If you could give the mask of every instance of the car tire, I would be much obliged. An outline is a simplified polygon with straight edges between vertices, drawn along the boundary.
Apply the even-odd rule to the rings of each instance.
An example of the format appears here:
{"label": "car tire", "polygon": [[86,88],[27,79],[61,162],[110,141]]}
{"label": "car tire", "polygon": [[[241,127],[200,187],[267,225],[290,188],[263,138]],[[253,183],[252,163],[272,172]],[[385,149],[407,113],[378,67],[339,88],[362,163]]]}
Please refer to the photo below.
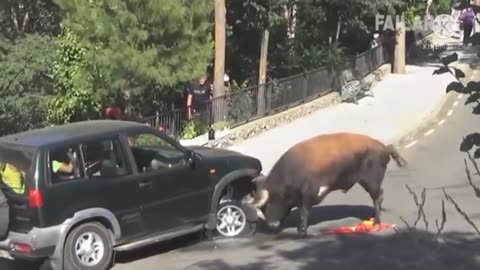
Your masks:
{"label": "car tire", "polygon": [[[113,251],[112,242],[108,230],[101,224],[97,222],[90,223],[85,223],[76,227],[68,234],[63,251],[64,261],[64,270],[105,270],[110,268],[113,256]],[[82,256],[81,254],[77,255],[78,252],[87,253],[87,255]],[[98,256],[94,255],[94,250],[97,248]],[[85,242],[85,247],[80,246]],[[85,261],[81,261],[83,257]],[[88,244],[90,240],[92,243]]]}
{"label": "car tire", "polygon": [[7,198],[3,192],[0,187],[0,240],[1,240],[5,239],[8,233],[9,221],[9,207]]}
{"label": "car tire", "polygon": [[252,236],[255,232],[256,228],[256,222],[248,222],[246,214],[243,208],[241,202],[233,200],[228,200],[220,203],[216,214],[217,220],[216,231],[216,235],[221,238],[233,238],[248,237]]}

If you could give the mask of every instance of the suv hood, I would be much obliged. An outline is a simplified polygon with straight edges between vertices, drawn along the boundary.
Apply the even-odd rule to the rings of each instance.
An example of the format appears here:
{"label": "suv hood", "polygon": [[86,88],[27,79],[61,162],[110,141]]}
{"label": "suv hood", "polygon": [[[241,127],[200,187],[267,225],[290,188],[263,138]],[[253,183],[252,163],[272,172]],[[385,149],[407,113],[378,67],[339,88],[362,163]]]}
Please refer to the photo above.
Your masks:
{"label": "suv hood", "polygon": [[214,148],[199,146],[189,146],[188,149],[197,153],[205,162],[205,166],[215,166],[217,169],[219,175],[224,175],[230,172],[241,169],[248,169],[246,168],[255,169],[261,172],[262,168],[261,162],[257,158],[234,151],[224,149]]}
{"label": "suv hood", "polygon": [[246,156],[241,153],[229,150],[221,149],[217,148],[213,148],[201,146],[188,146],[187,149],[194,151],[202,156],[206,158],[222,158],[233,157]]}

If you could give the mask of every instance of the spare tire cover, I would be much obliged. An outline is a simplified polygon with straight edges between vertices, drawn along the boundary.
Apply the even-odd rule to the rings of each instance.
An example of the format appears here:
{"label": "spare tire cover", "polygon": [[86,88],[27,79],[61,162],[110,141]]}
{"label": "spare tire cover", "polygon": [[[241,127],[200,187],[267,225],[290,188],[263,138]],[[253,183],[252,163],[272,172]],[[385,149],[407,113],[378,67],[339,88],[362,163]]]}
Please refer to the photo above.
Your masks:
{"label": "spare tire cover", "polygon": [[9,208],[7,198],[4,193],[2,189],[0,187],[0,239],[2,239],[2,240],[7,236],[9,223]]}

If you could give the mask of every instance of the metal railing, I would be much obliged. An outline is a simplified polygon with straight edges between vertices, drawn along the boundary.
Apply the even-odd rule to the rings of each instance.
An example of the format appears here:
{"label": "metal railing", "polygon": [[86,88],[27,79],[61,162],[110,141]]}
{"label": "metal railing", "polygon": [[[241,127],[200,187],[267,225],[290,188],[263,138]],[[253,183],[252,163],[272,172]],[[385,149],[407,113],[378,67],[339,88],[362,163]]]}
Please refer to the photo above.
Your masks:
{"label": "metal railing", "polygon": [[[209,126],[218,122],[225,122],[232,128],[269,115],[277,113],[340,89],[341,85],[339,74],[345,69],[353,70],[361,79],[387,62],[384,46],[380,45],[346,61],[343,69],[336,72],[330,72],[325,68],[321,68],[285,78],[274,80],[262,85],[258,85],[238,90],[223,96],[210,99],[207,103],[206,109],[202,112],[197,113],[193,119],[203,123],[203,126]],[[188,121],[185,108],[157,114],[153,116],[142,119],[143,122],[163,130],[175,139],[179,139]]]}

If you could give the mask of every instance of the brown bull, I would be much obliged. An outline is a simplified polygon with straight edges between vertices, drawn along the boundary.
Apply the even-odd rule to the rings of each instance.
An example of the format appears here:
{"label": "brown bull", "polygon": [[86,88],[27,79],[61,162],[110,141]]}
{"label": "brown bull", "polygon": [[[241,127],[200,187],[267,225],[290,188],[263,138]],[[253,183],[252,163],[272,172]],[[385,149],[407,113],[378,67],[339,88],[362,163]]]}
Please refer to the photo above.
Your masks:
{"label": "brown bull", "polygon": [[268,176],[261,175],[254,180],[257,187],[256,197],[253,203],[258,209],[259,217],[265,220],[271,229],[279,229],[294,206],[300,210],[300,220],[297,231],[302,235],[306,235],[309,215],[312,207],[320,203],[331,191],[342,190],[346,193],[354,185],[358,183],[368,192],[372,199],[375,212],[375,222],[380,224],[381,206],[383,191],[381,187],[390,158],[394,159],[400,168],[408,165],[392,145],[387,146],[381,142],[365,135],[349,133],[337,133],[317,136],[297,144],[284,153],[272,168]]}

